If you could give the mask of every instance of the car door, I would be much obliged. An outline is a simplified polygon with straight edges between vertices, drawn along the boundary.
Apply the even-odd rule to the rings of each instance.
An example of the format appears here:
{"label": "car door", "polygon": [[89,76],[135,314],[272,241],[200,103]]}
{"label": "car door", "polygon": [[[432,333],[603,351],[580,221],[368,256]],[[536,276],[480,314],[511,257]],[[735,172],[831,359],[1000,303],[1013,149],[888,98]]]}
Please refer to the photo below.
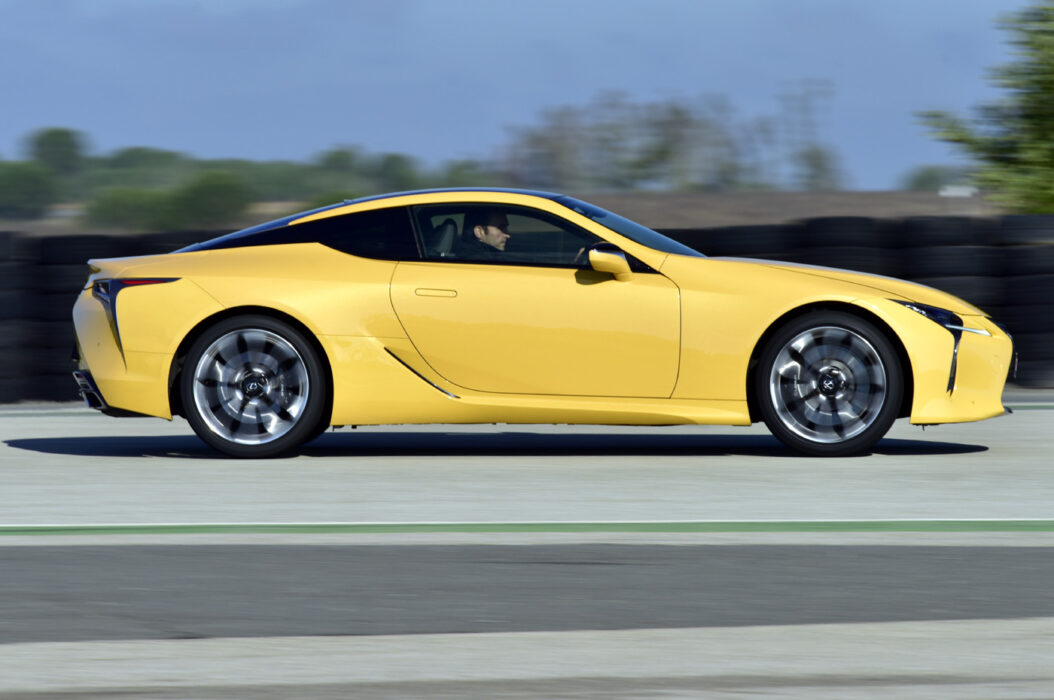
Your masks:
{"label": "car door", "polygon": [[[581,396],[668,397],[674,389],[678,371],[680,336],[679,288],[656,271],[639,272],[624,282],[589,268],[583,250],[599,238],[549,213],[522,207],[500,207],[508,222],[509,247],[499,255],[486,255],[481,259],[446,249],[421,262],[399,262],[391,282],[391,302],[406,333],[427,363],[439,374],[455,385],[481,392]],[[473,213],[445,207],[419,207],[414,214],[425,232],[454,223],[461,243],[472,234],[463,228]]]}

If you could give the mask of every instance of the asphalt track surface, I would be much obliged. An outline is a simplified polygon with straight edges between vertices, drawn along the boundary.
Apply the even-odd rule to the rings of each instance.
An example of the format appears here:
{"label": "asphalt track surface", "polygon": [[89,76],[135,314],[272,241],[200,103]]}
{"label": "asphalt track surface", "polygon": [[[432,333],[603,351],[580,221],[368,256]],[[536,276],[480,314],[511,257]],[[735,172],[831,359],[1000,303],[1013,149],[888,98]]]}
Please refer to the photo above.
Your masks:
{"label": "asphalt track surface", "polygon": [[870,456],[825,461],[791,456],[759,427],[643,429],[517,426],[376,428],[327,434],[293,460],[223,460],[197,442],[183,422],[108,419],[70,405],[6,407],[0,419],[0,698],[463,698],[919,697],[1054,698],[1054,393],[1025,391],[1006,398],[1021,411],[993,421],[923,431],[899,424]]}
{"label": "asphalt track surface", "polygon": [[863,546],[662,546],[596,545],[464,546],[162,546],[9,548],[0,552],[6,571],[0,583],[0,643],[298,636],[440,634],[791,625],[963,619],[1006,619],[1054,616],[1054,548]]}

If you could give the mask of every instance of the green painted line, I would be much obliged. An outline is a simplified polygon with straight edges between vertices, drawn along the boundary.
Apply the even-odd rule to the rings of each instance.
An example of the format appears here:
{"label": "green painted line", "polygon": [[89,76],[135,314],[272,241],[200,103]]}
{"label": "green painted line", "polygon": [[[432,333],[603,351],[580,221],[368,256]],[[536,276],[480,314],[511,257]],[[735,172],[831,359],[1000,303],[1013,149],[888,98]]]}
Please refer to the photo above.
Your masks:
{"label": "green painted line", "polygon": [[218,524],[58,525],[0,525],[0,536],[139,535],[236,534],[420,534],[443,533],[786,533],[880,533],[903,532],[926,533],[983,532],[1054,532],[1054,520],[879,520],[857,521],[718,521],[620,522],[428,523],[278,523]]}

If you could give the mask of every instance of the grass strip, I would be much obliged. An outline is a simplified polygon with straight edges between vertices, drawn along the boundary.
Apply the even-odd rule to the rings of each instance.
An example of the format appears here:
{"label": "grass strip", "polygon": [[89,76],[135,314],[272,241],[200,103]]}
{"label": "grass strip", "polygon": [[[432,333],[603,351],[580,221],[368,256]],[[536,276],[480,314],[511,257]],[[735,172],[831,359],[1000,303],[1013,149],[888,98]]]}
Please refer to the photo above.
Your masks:
{"label": "grass strip", "polygon": [[825,533],[906,532],[938,533],[971,532],[1054,532],[1054,520],[874,520],[842,521],[693,521],[597,522],[437,523],[235,523],[100,525],[0,525],[0,536],[139,535],[234,534],[418,534],[441,533]]}

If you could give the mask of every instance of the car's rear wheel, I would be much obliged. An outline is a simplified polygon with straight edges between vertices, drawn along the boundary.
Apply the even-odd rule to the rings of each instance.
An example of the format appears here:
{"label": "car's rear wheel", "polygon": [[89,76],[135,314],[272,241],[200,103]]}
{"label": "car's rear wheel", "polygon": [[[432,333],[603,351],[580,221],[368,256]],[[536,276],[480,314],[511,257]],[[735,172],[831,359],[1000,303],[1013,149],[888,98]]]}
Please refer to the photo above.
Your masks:
{"label": "car's rear wheel", "polygon": [[236,457],[270,457],[290,452],[312,437],[323,418],[327,389],[324,372],[317,354],[312,345],[296,328],[276,319],[259,315],[247,315],[223,320],[209,329],[193,343],[184,362],[181,381],[181,393],[187,419],[199,437],[217,450]]}
{"label": "car's rear wheel", "polygon": [[792,321],[777,332],[762,352],[756,376],[756,394],[761,415],[771,432],[785,444],[803,453],[818,456],[844,456],[865,452],[886,434],[898,414],[903,394],[903,376],[898,356],[888,339],[872,323],[848,313],[825,311],[808,314]]}

